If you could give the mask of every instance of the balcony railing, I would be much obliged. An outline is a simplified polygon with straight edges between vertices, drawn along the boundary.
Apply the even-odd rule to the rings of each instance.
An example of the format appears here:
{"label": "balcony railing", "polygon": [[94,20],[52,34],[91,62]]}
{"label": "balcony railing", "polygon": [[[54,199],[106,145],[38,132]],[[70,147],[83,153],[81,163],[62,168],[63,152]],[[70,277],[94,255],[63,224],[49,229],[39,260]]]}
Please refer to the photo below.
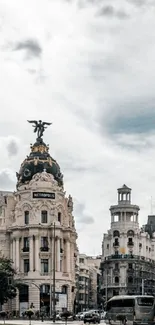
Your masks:
{"label": "balcony railing", "polygon": [[29,252],[29,247],[23,247],[22,251],[23,249],[23,252]]}
{"label": "balcony railing", "polygon": [[128,274],[132,274],[133,276],[134,270],[133,268],[128,268],[127,271]]}
{"label": "balcony railing", "polygon": [[120,270],[119,268],[115,268],[114,270],[113,268],[113,273],[116,274],[117,274],[121,271]]}
{"label": "balcony railing", "polygon": [[127,245],[133,247],[134,246],[134,242],[129,242],[128,240]]}
{"label": "balcony railing", "polygon": [[132,259],[145,261],[155,265],[155,260],[151,259],[147,257],[137,255],[129,254],[115,254],[107,256],[103,259],[105,260],[101,262],[101,268],[103,268],[105,261],[113,260],[117,260],[119,259],[123,260]]}
{"label": "balcony railing", "polygon": [[114,242],[113,245],[113,247],[119,247],[119,242]]}
{"label": "balcony railing", "polygon": [[44,252],[48,252],[49,251],[49,247],[45,247],[47,246],[43,247],[40,247],[40,251]]}

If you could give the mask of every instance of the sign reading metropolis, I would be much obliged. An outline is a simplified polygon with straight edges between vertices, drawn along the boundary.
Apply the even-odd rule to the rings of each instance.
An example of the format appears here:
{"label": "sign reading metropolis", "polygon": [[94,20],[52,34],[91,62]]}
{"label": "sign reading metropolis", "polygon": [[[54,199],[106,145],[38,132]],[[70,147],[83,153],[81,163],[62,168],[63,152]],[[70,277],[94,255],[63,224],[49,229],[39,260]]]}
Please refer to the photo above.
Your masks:
{"label": "sign reading metropolis", "polygon": [[50,199],[55,199],[55,193],[47,192],[33,192],[33,198],[39,199],[37,198]]}

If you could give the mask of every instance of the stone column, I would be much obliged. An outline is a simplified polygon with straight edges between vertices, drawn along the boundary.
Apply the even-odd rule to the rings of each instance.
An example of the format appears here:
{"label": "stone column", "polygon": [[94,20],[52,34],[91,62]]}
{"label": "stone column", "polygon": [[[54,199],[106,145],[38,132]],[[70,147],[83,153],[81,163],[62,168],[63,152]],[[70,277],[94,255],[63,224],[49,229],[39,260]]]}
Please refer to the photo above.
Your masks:
{"label": "stone column", "polygon": [[12,244],[13,248],[12,253],[13,253],[12,260],[13,258],[14,267],[16,267],[16,242],[14,238],[13,239]]}
{"label": "stone column", "polygon": [[[39,236],[35,236],[35,271],[40,272],[40,264],[39,251],[40,253],[39,244]],[[31,255],[31,252],[30,253]]]}
{"label": "stone column", "polygon": [[68,239],[66,242],[66,260],[67,272],[70,273],[70,243]]}
{"label": "stone column", "polygon": [[10,259],[13,260],[13,240],[11,240],[10,251]]}
{"label": "stone column", "polygon": [[33,272],[34,268],[33,261],[33,253],[34,255],[33,248],[33,236],[30,236],[29,240],[30,238],[30,243],[29,248],[30,252],[29,257],[30,255],[30,272]]}
{"label": "stone column", "polygon": [[19,272],[19,238],[16,238],[16,268]]}
{"label": "stone column", "polygon": [[58,236],[56,243],[57,243],[56,248],[56,261],[57,263],[56,262],[57,268],[56,266],[57,272],[60,272],[60,239]]}

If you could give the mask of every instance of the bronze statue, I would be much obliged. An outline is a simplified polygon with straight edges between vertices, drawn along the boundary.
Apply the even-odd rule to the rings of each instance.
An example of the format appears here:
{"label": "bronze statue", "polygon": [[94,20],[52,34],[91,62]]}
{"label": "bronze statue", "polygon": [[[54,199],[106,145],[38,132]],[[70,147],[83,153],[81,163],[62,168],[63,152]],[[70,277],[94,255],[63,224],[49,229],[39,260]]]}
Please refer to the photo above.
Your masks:
{"label": "bronze statue", "polygon": [[44,125],[50,125],[53,123],[43,122],[42,121],[42,120],[37,121],[35,120],[28,120],[29,123],[34,123],[33,128],[34,126],[34,133],[38,132],[37,133],[37,138],[40,139],[42,138],[44,132],[47,127]]}

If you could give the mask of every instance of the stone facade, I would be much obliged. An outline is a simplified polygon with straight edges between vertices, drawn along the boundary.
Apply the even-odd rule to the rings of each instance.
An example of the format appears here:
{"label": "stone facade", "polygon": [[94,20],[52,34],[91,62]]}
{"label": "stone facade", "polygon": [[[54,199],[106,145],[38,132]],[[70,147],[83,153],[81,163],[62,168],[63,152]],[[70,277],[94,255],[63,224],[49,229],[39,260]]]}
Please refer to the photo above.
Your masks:
{"label": "stone facade", "polygon": [[78,258],[76,273],[76,312],[77,312],[90,309],[97,309],[98,307],[97,303],[98,287],[98,276],[100,273],[99,267],[100,267],[101,258],[99,257],[94,257],[88,256],[84,254],[80,254],[79,253]]}
{"label": "stone facade", "polygon": [[[52,312],[53,290],[53,276],[55,273],[56,310],[61,310],[67,309],[73,311],[75,296],[75,267],[77,256],[77,247],[76,243],[77,235],[74,221],[72,196],[66,197],[62,181],[59,183],[54,174],[46,172],[46,168],[39,172],[35,173],[33,171],[33,176],[27,181],[21,181],[22,177],[18,174],[17,190],[13,193],[7,192],[0,192],[0,253],[5,256],[13,260],[14,267],[17,273],[16,278],[23,286],[15,299],[5,306],[6,309],[22,312],[33,303],[36,311],[43,305],[46,313],[48,314]],[[40,147],[38,143],[37,151],[38,157],[32,157],[35,166],[42,160],[46,158],[47,155],[40,158],[39,154],[47,153],[48,148],[43,142]],[[27,169],[24,169],[24,164],[33,164],[30,160],[32,152],[28,163],[24,161],[22,165],[22,172],[26,177],[28,173],[26,174]],[[52,158],[48,158],[49,163],[52,167]]]}
{"label": "stone facade", "polygon": [[139,206],[131,204],[131,189],[124,185],[118,191],[118,204],[110,207],[111,217],[111,227],[107,234],[104,233],[102,245],[102,260],[101,264],[102,274],[102,293],[106,300],[114,295],[121,294],[141,294],[147,293],[152,294],[155,289],[155,273],[154,269],[155,265],[154,247],[155,237],[154,235],[150,236],[148,232],[144,228],[146,227],[139,228]]}

